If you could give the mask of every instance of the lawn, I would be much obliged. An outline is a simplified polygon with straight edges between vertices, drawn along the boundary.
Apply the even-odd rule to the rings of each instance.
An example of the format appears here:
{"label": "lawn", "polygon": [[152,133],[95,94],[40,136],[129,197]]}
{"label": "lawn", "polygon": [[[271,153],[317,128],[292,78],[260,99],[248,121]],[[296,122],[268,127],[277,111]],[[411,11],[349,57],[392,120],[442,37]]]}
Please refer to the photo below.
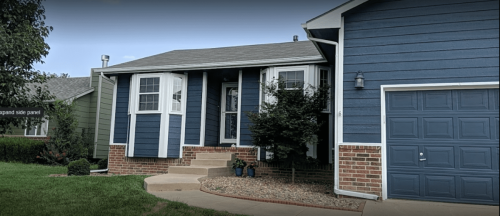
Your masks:
{"label": "lawn", "polygon": [[230,213],[188,206],[183,203],[170,201],[158,198],[146,192],[143,188],[143,181],[147,176],[140,176],[134,175],[105,177],[83,176],[59,177],[48,177],[49,174],[58,174],[67,173],[67,167],[46,166],[35,164],[25,164],[0,162],[0,215],[235,215]]}

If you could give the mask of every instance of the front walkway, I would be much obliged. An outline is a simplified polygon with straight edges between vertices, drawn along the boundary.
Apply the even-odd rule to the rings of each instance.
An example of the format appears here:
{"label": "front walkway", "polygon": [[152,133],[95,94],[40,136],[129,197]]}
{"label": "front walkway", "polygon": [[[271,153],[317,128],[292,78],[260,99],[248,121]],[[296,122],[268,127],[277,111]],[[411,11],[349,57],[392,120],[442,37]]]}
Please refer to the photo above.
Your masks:
{"label": "front walkway", "polygon": [[495,216],[499,215],[499,206],[494,206],[459,204],[417,201],[397,200],[388,200],[381,202],[371,201],[367,201],[363,212],[356,212],[333,210],[299,206],[260,202],[224,197],[210,194],[200,191],[165,191],[161,192],[149,192],[158,197],[173,201],[180,201],[192,206],[231,212],[239,214],[266,216],[293,216],[306,216],[313,215],[317,216],[324,215],[347,216],[385,216],[389,215],[408,216],[471,216]]}

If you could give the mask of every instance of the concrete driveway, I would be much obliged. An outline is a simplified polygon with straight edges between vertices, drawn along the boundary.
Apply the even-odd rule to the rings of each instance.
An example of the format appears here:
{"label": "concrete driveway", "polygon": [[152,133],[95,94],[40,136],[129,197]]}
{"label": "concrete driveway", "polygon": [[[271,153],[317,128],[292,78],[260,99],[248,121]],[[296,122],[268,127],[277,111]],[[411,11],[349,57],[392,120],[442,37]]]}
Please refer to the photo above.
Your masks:
{"label": "concrete driveway", "polygon": [[268,203],[224,197],[210,194],[200,191],[166,191],[162,192],[149,192],[158,197],[173,201],[180,201],[192,206],[231,212],[232,213],[261,216],[288,216],[292,215],[299,216],[308,216],[312,215],[319,216],[324,215],[347,216],[390,216],[394,215],[401,216],[483,216],[499,216],[499,206],[494,206],[459,204],[432,202],[417,201],[397,200],[388,200],[381,202],[371,201],[367,201],[363,212],[357,212],[334,210],[270,203]]}

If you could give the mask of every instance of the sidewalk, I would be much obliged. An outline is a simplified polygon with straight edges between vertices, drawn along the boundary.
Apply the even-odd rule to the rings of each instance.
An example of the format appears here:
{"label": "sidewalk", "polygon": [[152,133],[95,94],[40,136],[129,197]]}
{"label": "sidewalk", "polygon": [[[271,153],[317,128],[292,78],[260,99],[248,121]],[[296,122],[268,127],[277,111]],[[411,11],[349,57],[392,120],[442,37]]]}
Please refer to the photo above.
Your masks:
{"label": "sidewalk", "polygon": [[192,206],[231,212],[232,213],[261,216],[287,216],[291,215],[300,216],[307,216],[312,215],[319,216],[324,215],[347,216],[389,216],[393,215],[402,216],[469,216],[495,216],[499,215],[499,206],[493,206],[458,204],[418,201],[396,200],[388,200],[381,202],[367,201],[363,212],[356,212],[324,209],[308,207],[260,202],[224,197],[210,194],[200,191],[167,191],[163,192],[149,192],[158,197],[173,201],[180,201]]}

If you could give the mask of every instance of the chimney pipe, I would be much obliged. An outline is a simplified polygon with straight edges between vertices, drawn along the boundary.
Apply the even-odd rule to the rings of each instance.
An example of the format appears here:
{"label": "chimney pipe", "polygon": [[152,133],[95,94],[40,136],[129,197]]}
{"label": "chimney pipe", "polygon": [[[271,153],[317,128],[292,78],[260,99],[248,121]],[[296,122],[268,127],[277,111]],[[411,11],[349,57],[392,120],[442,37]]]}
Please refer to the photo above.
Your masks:
{"label": "chimney pipe", "polygon": [[109,56],[110,55],[103,55],[101,56],[102,64],[102,68],[104,68],[108,66]]}
{"label": "chimney pipe", "polygon": [[293,37],[293,41],[296,42],[298,41],[298,35],[294,35]]}

